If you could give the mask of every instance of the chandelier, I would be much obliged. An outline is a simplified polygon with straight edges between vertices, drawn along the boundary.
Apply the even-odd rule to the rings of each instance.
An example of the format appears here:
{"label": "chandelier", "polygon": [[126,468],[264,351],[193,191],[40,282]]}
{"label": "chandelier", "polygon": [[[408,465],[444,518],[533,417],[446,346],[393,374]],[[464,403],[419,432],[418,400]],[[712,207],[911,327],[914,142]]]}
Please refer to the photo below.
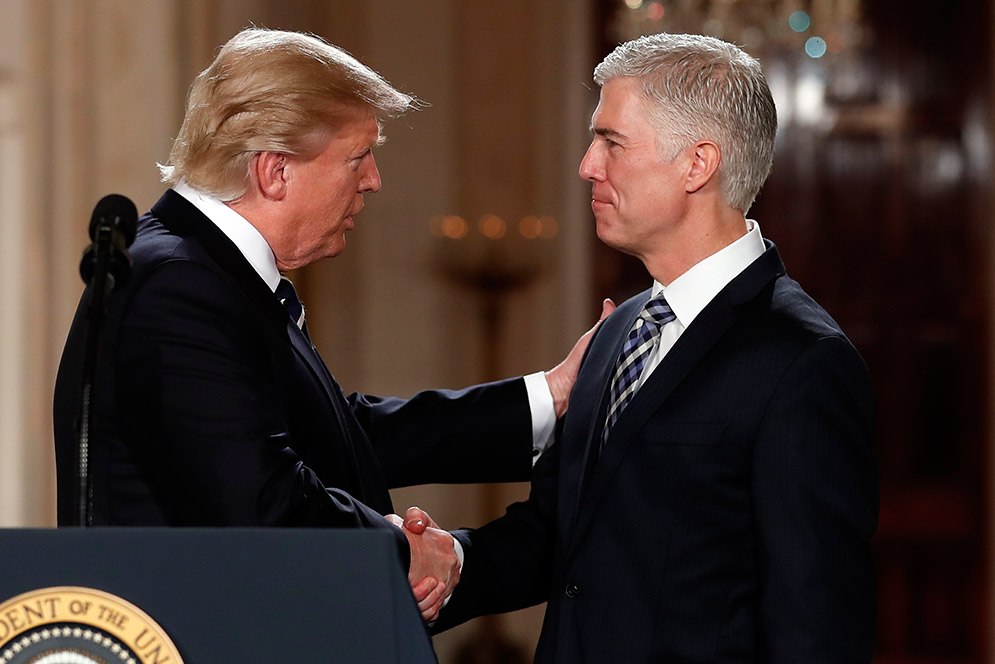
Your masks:
{"label": "chandelier", "polygon": [[834,56],[855,50],[871,37],[862,23],[861,0],[619,0],[613,27],[613,37],[622,42],[642,35],[661,32],[705,34],[735,43],[755,55],[800,53],[814,59]]}

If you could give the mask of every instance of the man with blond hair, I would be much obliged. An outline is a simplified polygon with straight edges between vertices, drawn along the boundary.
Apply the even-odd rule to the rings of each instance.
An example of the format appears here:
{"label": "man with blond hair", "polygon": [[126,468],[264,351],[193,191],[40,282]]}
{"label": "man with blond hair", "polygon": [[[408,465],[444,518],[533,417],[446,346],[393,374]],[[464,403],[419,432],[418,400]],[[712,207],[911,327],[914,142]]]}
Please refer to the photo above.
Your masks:
{"label": "man with blond hair", "polygon": [[[388,488],[431,482],[484,482],[528,479],[534,450],[566,407],[583,342],[568,360],[552,371],[457,391],[425,391],[408,400],[343,393],[310,341],[301,304],[284,273],[341,253],[366,195],[382,187],[372,150],[381,142],[381,123],[414,107],[413,99],[337,47],[307,34],[248,28],[231,39],[191,86],[184,120],[162,174],[171,187],[141,220],[131,253],[135,264],[129,284],[114,293],[106,320],[93,404],[91,451],[94,526],[279,526],[374,528],[393,534],[412,581],[426,580],[415,590],[425,617],[431,618],[458,578],[458,560],[451,535],[437,529],[413,540],[383,516],[393,511]],[[59,369],[55,408],[60,524],[74,516],[75,423],[90,292],[84,292]]]}
{"label": "man with blond hair", "polygon": [[703,36],[657,34],[620,45],[594,71],[602,92],[592,122],[593,140],[580,166],[580,175],[592,183],[592,205],[600,240],[642,260],[653,286],[621,305],[592,338],[555,442],[536,464],[529,501],[511,506],[503,517],[475,531],[457,531],[466,553],[461,582],[434,627],[442,630],[474,616],[549,601],[535,660],[542,663],[869,663],[874,624],[874,575],[869,543],[878,515],[873,442],[873,396],[866,366],[834,320],[787,275],[777,250],[746,215],[771,168],[776,129],[775,106],[758,62],[733,45]]}

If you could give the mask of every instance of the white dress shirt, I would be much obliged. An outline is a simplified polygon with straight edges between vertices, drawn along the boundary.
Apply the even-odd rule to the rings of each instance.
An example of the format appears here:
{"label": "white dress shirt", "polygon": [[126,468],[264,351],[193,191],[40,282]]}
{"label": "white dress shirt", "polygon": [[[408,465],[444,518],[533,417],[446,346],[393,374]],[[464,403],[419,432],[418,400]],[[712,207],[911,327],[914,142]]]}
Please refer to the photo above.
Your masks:
{"label": "white dress shirt", "polygon": [[753,220],[747,220],[747,232],[742,237],[693,266],[666,287],[654,280],[651,297],[655,297],[662,291],[676,318],[662,327],[656,347],[647,360],[638,381],[636,391],[641,387],[674,345],[683,332],[718,293],[751,264],[764,253],[766,247],[758,224]]}

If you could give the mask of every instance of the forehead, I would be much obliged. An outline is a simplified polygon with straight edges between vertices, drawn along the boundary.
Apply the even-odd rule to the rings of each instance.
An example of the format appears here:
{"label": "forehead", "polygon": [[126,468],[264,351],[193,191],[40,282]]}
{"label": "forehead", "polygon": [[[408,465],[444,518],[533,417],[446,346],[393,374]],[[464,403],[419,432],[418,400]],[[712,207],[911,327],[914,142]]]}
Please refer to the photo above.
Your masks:
{"label": "forehead", "polygon": [[606,81],[601,90],[599,103],[592,117],[592,130],[610,130],[623,133],[649,128],[648,114],[638,79],[628,77],[618,77]]}
{"label": "forehead", "polygon": [[371,145],[381,142],[382,138],[381,131],[381,124],[372,111],[364,110],[351,110],[339,115],[332,130],[333,137],[340,140]]}

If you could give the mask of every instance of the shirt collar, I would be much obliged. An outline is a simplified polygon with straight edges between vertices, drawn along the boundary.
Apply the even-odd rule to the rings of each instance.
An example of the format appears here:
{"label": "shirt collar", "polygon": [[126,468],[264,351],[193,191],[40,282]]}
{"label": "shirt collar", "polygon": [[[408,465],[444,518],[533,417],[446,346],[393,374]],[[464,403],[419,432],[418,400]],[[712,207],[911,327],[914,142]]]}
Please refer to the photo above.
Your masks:
{"label": "shirt collar", "polygon": [[717,294],[747,267],[763,254],[766,248],[758,222],[747,219],[747,232],[740,238],[695,265],[665,287],[655,280],[651,291],[654,297],[662,291],[668,303],[682,326],[686,329],[695,318]]}
{"label": "shirt collar", "polygon": [[217,198],[195,189],[183,181],[174,186],[175,191],[191,203],[227,236],[271,290],[275,292],[281,278],[272,250],[260,232],[246,219]]}

